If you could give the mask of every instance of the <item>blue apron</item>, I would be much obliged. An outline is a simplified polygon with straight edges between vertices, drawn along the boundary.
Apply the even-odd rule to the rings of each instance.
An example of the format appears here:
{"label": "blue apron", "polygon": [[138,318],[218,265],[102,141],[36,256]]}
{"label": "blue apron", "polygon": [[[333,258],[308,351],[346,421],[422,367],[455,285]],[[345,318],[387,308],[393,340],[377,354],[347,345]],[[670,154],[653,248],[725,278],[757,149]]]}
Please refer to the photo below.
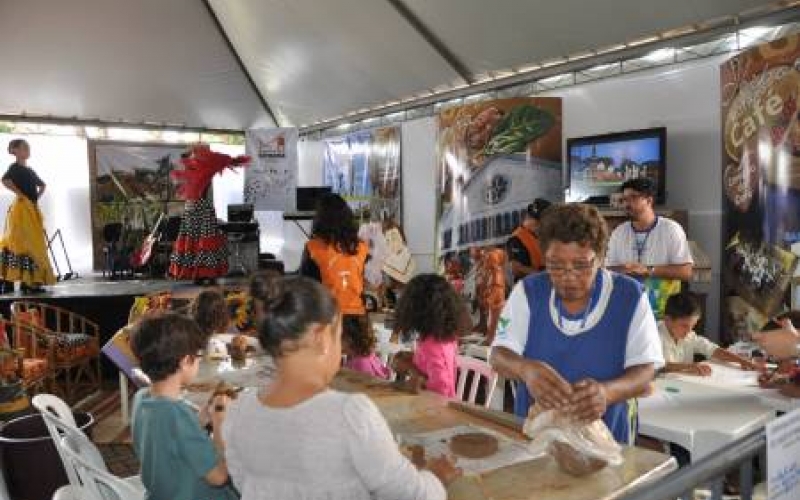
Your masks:
{"label": "blue apron", "polygon": [[[550,310],[550,299],[553,288],[548,273],[526,277],[523,281],[530,312],[528,336],[523,356],[528,359],[544,362],[552,367],[571,384],[585,378],[591,378],[601,382],[618,378],[624,375],[627,338],[630,325],[643,291],[641,285],[631,278],[615,273],[610,273],[613,288],[600,320],[591,328],[572,336],[564,334],[553,320]],[[603,418],[617,441],[624,444],[630,444],[631,436],[628,402],[623,401],[609,406]],[[514,413],[524,418],[527,414],[532,401],[525,383],[519,383]],[[601,269],[597,274],[597,281],[591,302],[593,308],[604,306],[597,301],[602,287],[603,273]],[[577,319],[567,316],[571,320]]]}

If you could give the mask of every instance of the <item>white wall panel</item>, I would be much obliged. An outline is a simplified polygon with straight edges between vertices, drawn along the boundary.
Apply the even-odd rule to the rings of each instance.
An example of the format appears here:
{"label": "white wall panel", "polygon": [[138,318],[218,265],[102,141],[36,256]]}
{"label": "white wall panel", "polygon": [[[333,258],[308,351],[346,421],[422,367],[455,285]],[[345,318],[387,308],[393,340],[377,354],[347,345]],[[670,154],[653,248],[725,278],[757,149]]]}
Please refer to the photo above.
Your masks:
{"label": "white wall panel", "polygon": [[434,266],[436,195],[436,159],[435,161],[437,125],[434,116],[403,123],[402,131],[402,158],[404,231],[408,240],[409,249],[416,260],[418,272],[433,272]]}

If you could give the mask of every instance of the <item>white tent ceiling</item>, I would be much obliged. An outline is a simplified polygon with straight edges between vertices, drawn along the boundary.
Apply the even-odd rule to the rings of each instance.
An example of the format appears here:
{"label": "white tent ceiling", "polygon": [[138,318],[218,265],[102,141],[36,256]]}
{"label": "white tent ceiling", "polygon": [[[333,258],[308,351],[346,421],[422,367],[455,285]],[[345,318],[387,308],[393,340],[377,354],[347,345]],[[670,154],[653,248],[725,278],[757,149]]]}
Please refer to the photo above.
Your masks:
{"label": "white tent ceiling", "polygon": [[0,114],[22,113],[105,120],[180,124],[197,127],[240,129],[256,125],[272,125],[257,95],[208,11],[200,0],[0,0]]}
{"label": "white tent ceiling", "polygon": [[180,124],[193,127],[240,129],[271,124],[271,112],[281,124],[303,125],[481,79],[494,74],[590,50],[606,47],[775,4],[774,0],[491,0],[69,0],[0,0],[0,59],[6,72],[0,82],[0,116],[24,113],[99,120]]}

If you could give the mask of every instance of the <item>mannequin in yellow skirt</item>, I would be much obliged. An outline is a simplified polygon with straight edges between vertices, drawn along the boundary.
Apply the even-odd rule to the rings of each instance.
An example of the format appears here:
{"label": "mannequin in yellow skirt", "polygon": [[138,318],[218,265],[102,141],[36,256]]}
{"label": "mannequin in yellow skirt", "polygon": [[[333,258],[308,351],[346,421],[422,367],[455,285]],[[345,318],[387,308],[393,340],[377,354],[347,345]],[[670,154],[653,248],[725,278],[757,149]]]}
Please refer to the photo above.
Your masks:
{"label": "mannequin in yellow skirt", "polygon": [[8,153],[16,157],[16,162],[10,165],[2,179],[3,185],[16,194],[16,198],[9,209],[6,220],[4,233],[0,245],[0,278],[5,282],[21,282],[21,291],[30,293],[43,291],[42,286],[56,283],[47,254],[43,219],[37,204],[39,197],[44,193],[46,186],[33,169],[26,165],[30,154],[30,147],[24,139],[15,139],[8,144]]}

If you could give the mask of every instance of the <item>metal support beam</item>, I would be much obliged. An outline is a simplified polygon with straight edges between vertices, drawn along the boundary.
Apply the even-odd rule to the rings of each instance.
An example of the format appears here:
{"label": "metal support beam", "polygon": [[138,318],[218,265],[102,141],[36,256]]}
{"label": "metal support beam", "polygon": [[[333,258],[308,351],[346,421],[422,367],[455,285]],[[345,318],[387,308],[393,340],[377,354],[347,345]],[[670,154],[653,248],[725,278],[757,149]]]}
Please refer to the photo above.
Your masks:
{"label": "metal support beam", "polygon": [[163,130],[215,134],[243,135],[245,131],[238,129],[204,128],[170,123],[118,121],[47,115],[19,114],[0,114],[0,121],[42,123],[70,126],[83,126],[109,128],[127,128],[147,130]]}
{"label": "metal support beam", "polygon": [[354,113],[301,128],[300,133],[304,135],[329,129],[347,123],[354,123],[369,119],[477,94],[495,91],[523,84],[530,83],[553,76],[588,69],[595,66],[641,57],[657,49],[694,45],[710,41],[735,30],[763,24],[777,25],[800,21],[800,7],[793,6],[785,9],[745,19],[736,17],[725,23],[700,31],[663,39],[572,61],[566,58],[564,63],[551,65],[544,68],[521,72],[505,77],[499,78],[417,98],[390,105],[374,108],[364,112]]}
{"label": "metal support beam", "polygon": [[216,27],[218,32],[225,42],[231,54],[235,59],[239,67],[245,76],[249,84],[259,99],[264,109],[276,126],[278,127],[282,126],[269,104],[265,96],[259,89],[247,68],[242,60],[223,27],[216,13],[210,3],[210,0],[203,0],[203,4]]}
{"label": "metal support beam", "polygon": [[436,36],[408,6],[401,0],[386,0],[411,26],[447,63],[467,84],[471,84],[475,82],[475,78],[471,71],[446,45],[440,38]]}

